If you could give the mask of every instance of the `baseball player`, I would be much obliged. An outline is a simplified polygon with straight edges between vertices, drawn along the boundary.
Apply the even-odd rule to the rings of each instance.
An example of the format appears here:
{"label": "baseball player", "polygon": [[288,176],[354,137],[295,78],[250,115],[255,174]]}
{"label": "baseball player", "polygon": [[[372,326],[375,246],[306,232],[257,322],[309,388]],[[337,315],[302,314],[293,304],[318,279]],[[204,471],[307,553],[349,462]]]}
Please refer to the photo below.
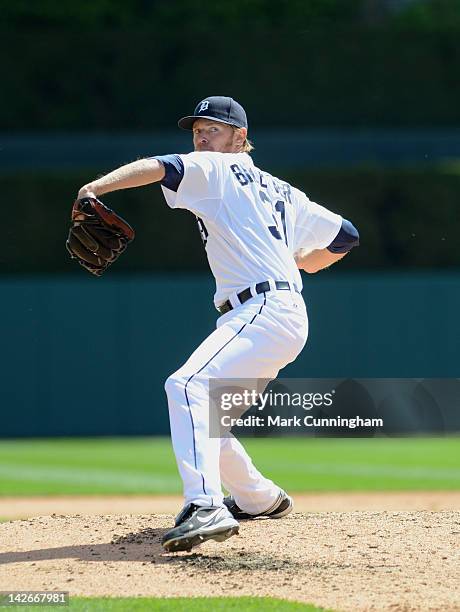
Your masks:
{"label": "baseball player", "polygon": [[[209,378],[274,379],[281,369],[297,357],[307,341],[308,322],[299,269],[312,273],[327,267],[344,257],[359,241],[358,232],[350,222],[312,201],[300,190],[256,167],[250,155],[247,116],[242,106],[230,97],[212,96],[200,101],[192,115],[181,118],[178,126],[193,133],[194,152],[151,157],[128,164],[82,187],[77,198],[96,197],[112,191],[159,182],[168,206],[190,210],[197,218],[211,270],[216,280],[215,305],[220,314],[214,331],[200,345],[183,365],[167,379],[165,386],[168,401],[172,441],[179,471],[183,481],[184,507],[177,517],[173,528],[164,535],[162,542],[167,551],[187,550],[209,539],[222,541],[239,532],[239,520],[259,517],[280,518],[292,512],[293,503],[288,494],[257,470],[242,445],[235,437],[213,438],[209,436]],[[222,484],[231,494],[224,499]],[[192,298],[184,295],[184,308]]]}

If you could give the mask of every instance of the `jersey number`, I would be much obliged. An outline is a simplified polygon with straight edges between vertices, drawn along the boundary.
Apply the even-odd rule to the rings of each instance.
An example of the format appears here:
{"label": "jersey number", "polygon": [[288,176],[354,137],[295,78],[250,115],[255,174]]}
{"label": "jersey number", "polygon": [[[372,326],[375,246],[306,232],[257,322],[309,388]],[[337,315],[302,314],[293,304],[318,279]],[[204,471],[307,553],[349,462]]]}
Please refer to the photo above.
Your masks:
{"label": "jersey number", "polygon": [[[275,211],[280,214],[281,217],[282,231],[286,245],[288,246],[286,226],[285,211],[285,202],[282,200],[277,200],[274,206]],[[277,218],[274,212],[272,214],[275,224],[267,227],[271,233],[276,239],[283,240]],[[263,191],[260,191],[259,194],[262,201],[271,204],[273,207],[273,203]]]}

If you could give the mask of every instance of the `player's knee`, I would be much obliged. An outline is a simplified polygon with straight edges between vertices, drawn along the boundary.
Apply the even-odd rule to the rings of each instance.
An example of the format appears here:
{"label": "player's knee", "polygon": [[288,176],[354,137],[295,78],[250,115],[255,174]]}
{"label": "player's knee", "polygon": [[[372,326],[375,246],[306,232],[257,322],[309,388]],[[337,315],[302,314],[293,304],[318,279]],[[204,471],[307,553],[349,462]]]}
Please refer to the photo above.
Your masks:
{"label": "player's knee", "polygon": [[177,383],[177,379],[175,378],[175,374],[171,374],[166,380],[164,386],[165,391],[168,397],[169,396],[173,393],[173,392],[176,387]]}
{"label": "player's knee", "polygon": [[170,405],[176,402],[182,403],[185,397],[187,402],[192,401],[201,405],[206,404],[208,397],[208,380],[199,375],[182,374],[179,370],[170,375],[166,380],[164,386]]}
{"label": "player's knee", "polygon": [[180,390],[183,392],[184,386],[185,388],[186,381],[183,376],[182,376],[177,372],[172,373],[166,380],[164,385],[165,391],[168,397],[169,397],[176,393]]}

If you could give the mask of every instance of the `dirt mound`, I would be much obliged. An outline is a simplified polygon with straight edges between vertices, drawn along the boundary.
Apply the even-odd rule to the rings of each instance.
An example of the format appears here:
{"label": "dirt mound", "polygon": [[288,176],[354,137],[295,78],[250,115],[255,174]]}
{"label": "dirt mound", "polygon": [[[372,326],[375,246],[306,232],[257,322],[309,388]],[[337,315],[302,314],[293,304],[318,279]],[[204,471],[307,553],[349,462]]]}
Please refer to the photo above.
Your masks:
{"label": "dirt mound", "polygon": [[272,596],[308,602],[342,611],[375,610],[460,610],[460,512],[367,512],[296,513],[282,520],[260,520],[241,523],[240,535],[222,543],[208,542],[188,553],[164,554],[160,544],[161,536],[172,524],[172,515],[130,515],[72,516],[56,515],[0,524],[0,590],[67,590],[72,595],[152,596],[245,595]]}

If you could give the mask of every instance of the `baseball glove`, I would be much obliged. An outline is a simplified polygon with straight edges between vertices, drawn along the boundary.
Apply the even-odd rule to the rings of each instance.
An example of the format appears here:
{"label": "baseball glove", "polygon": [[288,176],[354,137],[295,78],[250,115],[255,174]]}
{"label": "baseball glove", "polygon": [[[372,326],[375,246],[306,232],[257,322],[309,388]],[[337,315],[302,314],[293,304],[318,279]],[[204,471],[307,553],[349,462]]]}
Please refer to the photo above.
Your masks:
{"label": "baseball glove", "polygon": [[66,246],[72,258],[94,275],[99,276],[120,256],[134,238],[135,233],[132,227],[113,211],[97,199],[89,197],[74,201],[71,218],[72,222]]}

